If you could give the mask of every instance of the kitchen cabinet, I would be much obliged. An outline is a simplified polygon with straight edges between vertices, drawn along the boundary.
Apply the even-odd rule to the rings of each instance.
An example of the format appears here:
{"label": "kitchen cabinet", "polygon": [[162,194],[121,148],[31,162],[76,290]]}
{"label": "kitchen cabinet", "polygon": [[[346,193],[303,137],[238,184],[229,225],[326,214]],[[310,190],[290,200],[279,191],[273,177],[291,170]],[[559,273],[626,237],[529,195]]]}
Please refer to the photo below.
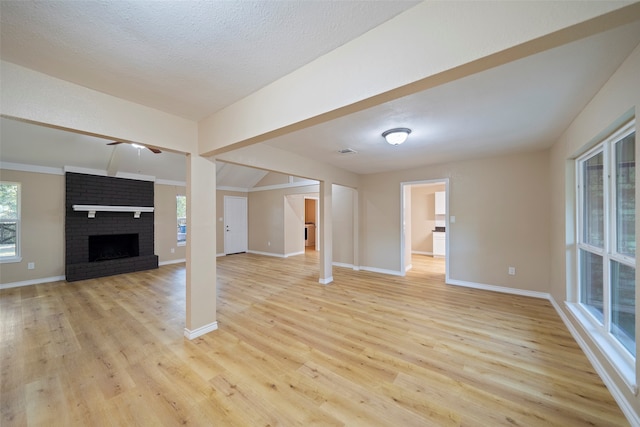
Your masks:
{"label": "kitchen cabinet", "polygon": [[444,257],[446,254],[446,232],[439,232],[435,231],[432,233],[433,237],[433,257]]}
{"label": "kitchen cabinet", "polygon": [[305,224],[305,246],[315,246],[315,237],[316,229],[315,224]]}
{"label": "kitchen cabinet", "polygon": [[446,213],[446,201],[445,192],[443,191],[441,192],[435,192],[435,214],[438,215],[445,215]]}

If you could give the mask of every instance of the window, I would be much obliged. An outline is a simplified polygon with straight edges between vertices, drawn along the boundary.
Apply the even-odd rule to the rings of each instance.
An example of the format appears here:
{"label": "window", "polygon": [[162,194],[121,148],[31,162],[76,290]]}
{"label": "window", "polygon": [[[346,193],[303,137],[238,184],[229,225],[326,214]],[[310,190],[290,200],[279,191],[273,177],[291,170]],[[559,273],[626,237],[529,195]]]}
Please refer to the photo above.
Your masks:
{"label": "window", "polygon": [[635,304],[636,234],[635,189],[635,123],[631,122],[577,160],[577,214],[578,234],[577,238],[578,262],[578,306],[587,315],[582,317],[585,327],[614,363],[626,364],[627,368],[633,370],[636,355]]}
{"label": "window", "polygon": [[186,225],[186,196],[182,195],[176,195],[177,217],[177,242],[178,246],[184,246],[186,243],[186,232],[187,234]]}
{"label": "window", "polygon": [[18,262],[21,260],[20,255],[20,184],[9,182],[0,182],[0,262]]}

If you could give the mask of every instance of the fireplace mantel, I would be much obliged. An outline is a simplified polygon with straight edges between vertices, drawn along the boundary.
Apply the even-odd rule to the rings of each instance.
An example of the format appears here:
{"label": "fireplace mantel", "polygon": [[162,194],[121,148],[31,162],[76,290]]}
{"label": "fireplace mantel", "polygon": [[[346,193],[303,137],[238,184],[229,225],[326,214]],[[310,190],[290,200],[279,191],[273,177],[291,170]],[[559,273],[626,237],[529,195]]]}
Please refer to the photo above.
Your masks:
{"label": "fireplace mantel", "polygon": [[88,214],[88,218],[95,218],[95,214],[100,211],[107,212],[133,212],[135,218],[140,218],[140,214],[143,212],[154,212],[154,207],[126,206],[102,205],[73,205],[72,207],[74,211],[86,211]]}

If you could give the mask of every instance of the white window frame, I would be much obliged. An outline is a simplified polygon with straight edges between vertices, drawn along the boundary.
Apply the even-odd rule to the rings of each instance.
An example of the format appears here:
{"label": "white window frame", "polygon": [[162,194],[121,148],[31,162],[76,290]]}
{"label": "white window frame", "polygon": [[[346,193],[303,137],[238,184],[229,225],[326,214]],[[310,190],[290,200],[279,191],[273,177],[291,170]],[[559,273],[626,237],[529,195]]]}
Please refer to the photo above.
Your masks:
{"label": "white window frame", "polygon": [[13,219],[0,219],[0,222],[5,223],[16,223],[16,242],[15,255],[8,257],[0,257],[0,264],[5,263],[16,263],[22,261],[21,252],[21,185],[19,182],[1,181],[0,180],[0,184],[5,185],[17,185],[17,218]]}
{"label": "white window frame", "polygon": [[[178,230],[180,226],[179,219],[181,219],[177,217],[177,203],[178,197],[184,197],[186,202],[186,195],[181,194],[177,194],[176,197],[176,208],[175,212],[176,216],[176,226]],[[186,246],[186,240],[188,232],[188,229],[185,234],[185,240],[181,241],[177,239],[177,246],[181,247],[182,246]],[[186,222],[186,217],[185,220]]]}
{"label": "white window frame", "polygon": [[[637,393],[636,358],[609,332],[611,327],[611,277],[610,265],[612,260],[636,269],[636,258],[617,253],[617,246],[614,220],[616,213],[615,151],[615,144],[627,136],[635,132],[635,119],[620,128],[610,136],[576,159],[576,230],[575,283],[568,285],[575,287],[572,293],[569,289],[569,295],[575,295],[575,300],[567,305],[588,334],[624,380],[633,393]],[[604,248],[598,248],[583,242],[584,200],[581,185],[583,181],[583,162],[600,152],[603,152],[604,177],[604,224],[603,228],[604,238]],[[599,321],[581,302],[581,283],[580,250],[584,250],[603,257],[603,322]],[[636,349],[638,346],[638,332],[636,331]]]}

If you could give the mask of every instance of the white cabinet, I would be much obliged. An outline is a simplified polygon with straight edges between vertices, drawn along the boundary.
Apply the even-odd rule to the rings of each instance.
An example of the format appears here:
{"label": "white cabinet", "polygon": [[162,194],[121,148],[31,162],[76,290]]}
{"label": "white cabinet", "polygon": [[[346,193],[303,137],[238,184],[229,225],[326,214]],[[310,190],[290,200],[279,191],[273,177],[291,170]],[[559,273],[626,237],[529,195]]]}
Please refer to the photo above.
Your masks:
{"label": "white cabinet", "polygon": [[315,246],[315,236],[316,228],[314,224],[305,224],[305,246]]}
{"label": "white cabinet", "polygon": [[433,255],[436,257],[444,257],[446,254],[446,232],[434,232],[432,233],[433,237]]}
{"label": "white cabinet", "polygon": [[438,215],[445,215],[446,213],[446,201],[445,192],[443,191],[441,192],[435,192],[435,214]]}

